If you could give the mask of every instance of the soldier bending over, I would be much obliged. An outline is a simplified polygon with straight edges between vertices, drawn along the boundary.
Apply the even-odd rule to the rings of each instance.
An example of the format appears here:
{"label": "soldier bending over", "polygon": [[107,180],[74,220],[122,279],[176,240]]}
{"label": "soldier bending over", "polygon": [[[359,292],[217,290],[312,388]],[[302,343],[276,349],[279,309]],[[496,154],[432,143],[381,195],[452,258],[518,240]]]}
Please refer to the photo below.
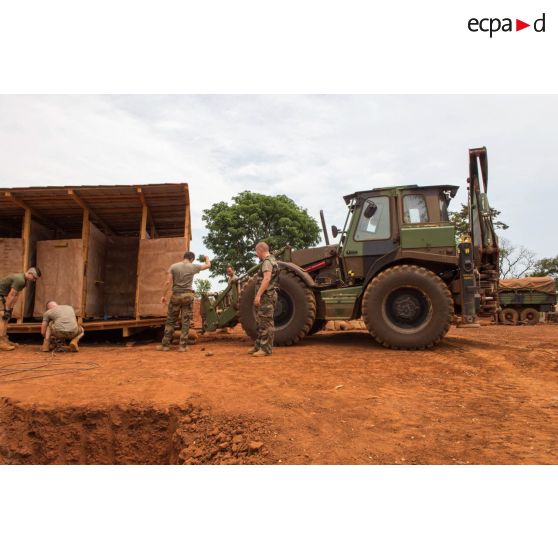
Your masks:
{"label": "soldier bending over", "polygon": [[19,294],[26,286],[28,281],[35,282],[41,275],[40,269],[32,266],[27,272],[10,274],[0,279],[0,350],[7,351],[15,350],[16,345],[8,340],[7,329],[8,323],[12,316],[12,312],[18,298]]}

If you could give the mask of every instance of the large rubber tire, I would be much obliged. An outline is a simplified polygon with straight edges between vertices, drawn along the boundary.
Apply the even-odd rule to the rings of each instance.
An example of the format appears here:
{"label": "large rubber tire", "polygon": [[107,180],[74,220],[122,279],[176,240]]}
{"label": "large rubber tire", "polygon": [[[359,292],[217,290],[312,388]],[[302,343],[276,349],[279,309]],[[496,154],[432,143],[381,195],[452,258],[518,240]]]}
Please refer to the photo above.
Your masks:
{"label": "large rubber tire", "polygon": [[[304,338],[310,331],[315,321],[316,311],[316,303],[313,291],[294,273],[287,269],[282,269],[279,274],[279,282],[278,301],[275,311],[275,329],[274,346],[282,346],[296,344]],[[239,303],[239,320],[245,332],[254,340],[257,335],[256,322],[253,302],[255,294],[256,277],[252,277],[241,292]]]}
{"label": "large rubber tire", "polygon": [[503,308],[499,313],[499,319],[503,324],[508,325],[517,325],[519,318],[519,314],[517,310],[513,308]]}
{"label": "large rubber tire", "polygon": [[454,308],[452,296],[446,284],[434,273],[424,268],[413,265],[402,265],[389,268],[381,273],[370,282],[364,293],[362,304],[362,315],[368,330],[377,342],[388,348],[399,349],[426,349],[437,345],[447,333],[453,320]]}
{"label": "large rubber tire", "polygon": [[540,315],[539,311],[534,308],[526,308],[521,311],[520,316],[520,321],[528,325],[535,325],[539,323],[540,319]]}

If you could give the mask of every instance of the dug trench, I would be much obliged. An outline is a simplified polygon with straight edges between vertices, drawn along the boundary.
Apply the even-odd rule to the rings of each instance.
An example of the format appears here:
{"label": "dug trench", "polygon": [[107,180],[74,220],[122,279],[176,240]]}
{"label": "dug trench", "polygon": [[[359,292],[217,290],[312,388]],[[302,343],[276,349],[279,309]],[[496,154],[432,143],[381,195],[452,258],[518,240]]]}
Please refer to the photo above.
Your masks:
{"label": "dug trench", "polygon": [[0,461],[6,463],[193,463],[354,464],[558,464],[558,325],[488,326],[475,329],[452,329],[437,349],[426,351],[393,351],[379,346],[364,330],[322,331],[295,346],[275,348],[272,358],[255,359],[246,353],[251,343],[241,330],[202,335],[187,353],[155,351],[155,341],[84,338],[79,353],[44,355],[37,341],[23,339],[17,350],[3,354],[0,363]]}
{"label": "dug trench", "polygon": [[0,463],[5,464],[263,464],[271,459],[270,453],[263,441],[269,434],[269,430],[264,423],[245,417],[226,417],[212,416],[208,407],[190,403],[162,410],[149,406],[138,406],[99,408],[83,408],[77,407],[51,408],[29,407],[8,398],[1,398],[0,405]]}

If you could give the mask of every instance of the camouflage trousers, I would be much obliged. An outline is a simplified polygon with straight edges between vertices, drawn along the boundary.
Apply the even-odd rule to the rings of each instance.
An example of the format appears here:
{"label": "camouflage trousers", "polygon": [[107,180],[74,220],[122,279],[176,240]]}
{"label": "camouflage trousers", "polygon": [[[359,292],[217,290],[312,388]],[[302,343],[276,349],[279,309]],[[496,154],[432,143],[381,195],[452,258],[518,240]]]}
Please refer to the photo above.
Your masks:
{"label": "camouflage trousers", "polygon": [[269,293],[267,292],[262,295],[260,301],[260,306],[256,308],[256,315],[257,337],[255,341],[255,349],[263,351],[271,355],[272,351],[275,331],[274,320],[274,314],[277,301],[277,293],[273,291]]}
{"label": "camouflage trousers", "polygon": [[193,293],[173,293],[168,304],[167,319],[165,325],[164,336],[162,342],[162,346],[170,346],[175,329],[175,325],[178,320],[180,314],[182,315],[181,320],[181,327],[180,346],[187,346],[190,323],[193,318],[193,305],[194,297]]}

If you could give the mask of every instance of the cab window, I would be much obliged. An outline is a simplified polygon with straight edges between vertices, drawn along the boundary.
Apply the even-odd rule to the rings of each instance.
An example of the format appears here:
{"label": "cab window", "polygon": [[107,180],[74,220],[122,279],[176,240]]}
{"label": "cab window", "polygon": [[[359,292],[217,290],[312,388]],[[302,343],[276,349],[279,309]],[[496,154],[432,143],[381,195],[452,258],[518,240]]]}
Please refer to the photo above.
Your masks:
{"label": "cab window", "polygon": [[448,200],[447,195],[443,194],[441,195],[440,196],[440,218],[442,222],[448,222],[449,220],[448,207]]}
{"label": "cab window", "polygon": [[405,195],[403,199],[404,221],[405,223],[412,224],[427,223],[429,220],[426,202],[424,196],[419,194]]}
{"label": "cab window", "polygon": [[391,237],[390,224],[389,197],[386,196],[367,198],[363,205],[360,218],[353,238],[357,241],[377,240],[386,239]]}

